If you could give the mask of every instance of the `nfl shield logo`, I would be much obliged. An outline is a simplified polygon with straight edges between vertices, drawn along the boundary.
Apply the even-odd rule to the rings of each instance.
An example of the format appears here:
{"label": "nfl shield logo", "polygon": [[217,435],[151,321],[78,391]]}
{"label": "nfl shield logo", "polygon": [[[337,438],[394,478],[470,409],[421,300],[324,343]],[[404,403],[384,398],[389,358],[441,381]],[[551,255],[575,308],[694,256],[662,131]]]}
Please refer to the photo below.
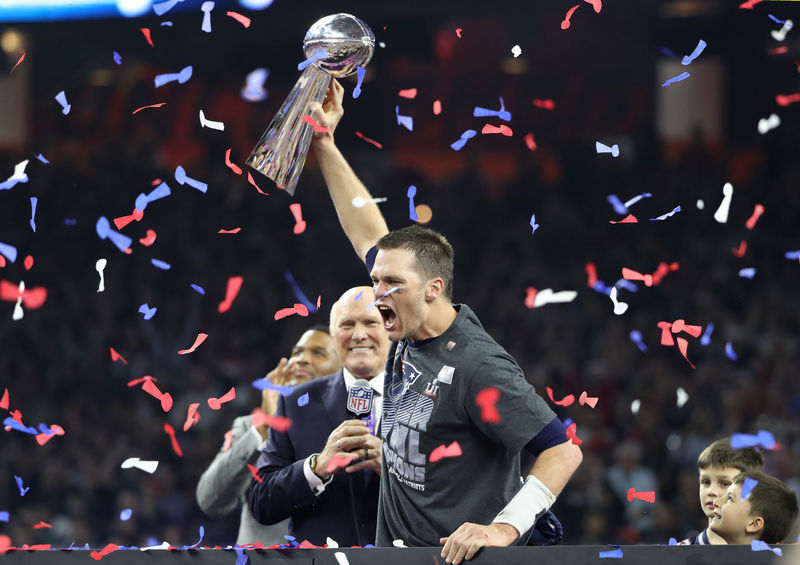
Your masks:
{"label": "nfl shield logo", "polygon": [[347,410],[359,416],[371,413],[373,390],[367,383],[367,386],[361,386],[354,384],[350,389],[348,395]]}

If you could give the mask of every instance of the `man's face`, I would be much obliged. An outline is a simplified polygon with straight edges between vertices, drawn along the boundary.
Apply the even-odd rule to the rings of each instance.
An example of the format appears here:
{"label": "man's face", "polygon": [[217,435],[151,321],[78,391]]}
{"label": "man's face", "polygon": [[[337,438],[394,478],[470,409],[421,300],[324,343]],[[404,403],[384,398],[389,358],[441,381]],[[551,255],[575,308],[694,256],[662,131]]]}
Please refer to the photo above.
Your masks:
{"label": "man's face", "polygon": [[[336,306],[331,324],[331,330],[338,356],[345,368],[358,378],[372,378],[381,372],[384,368],[388,352],[389,342],[386,332],[383,327],[383,319],[375,306],[368,309],[374,302],[373,292],[366,286],[348,293],[340,299]],[[360,292],[361,296],[356,300]]]}
{"label": "man's face", "polygon": [[309,381],[313,379],[335,373],[339,370],[340,364],[334,347],[333,340],[329,334],[318,330],[308,330],[301,337],[292,350],[287,366],[294,374],[294,382],[289,384],[294,385]]}
{"label": "man's face", "polygon": [[715,511],[709,528],[729,543],[739,543],[748,530],[748,526],[752,524],[751,505],[747,500],[740,500],[742,484],[733,484],[727,490],[716,502]]}
{"label": "man's face", "polygon": [[[424,281],[421,281],[416,269],[416,258],[412,251],[401,249],[378,250],[371,274],[374,294],[378,301],[377,307],[383,320],[383,326],[392,342],[403,338],[414,339],[425,322],[425,313],[426,307]],[[394,287],[396,290],[387,295]]]}
{"label": "man's face", "polygon": [[708,518],[712,518],[714,514],[716,500],[724,495],[733,482],[733,478],[740,472],[737,468],[731,467],[710,466],[705,469],[700,470],[699,481],[699,495],[702,508]]}

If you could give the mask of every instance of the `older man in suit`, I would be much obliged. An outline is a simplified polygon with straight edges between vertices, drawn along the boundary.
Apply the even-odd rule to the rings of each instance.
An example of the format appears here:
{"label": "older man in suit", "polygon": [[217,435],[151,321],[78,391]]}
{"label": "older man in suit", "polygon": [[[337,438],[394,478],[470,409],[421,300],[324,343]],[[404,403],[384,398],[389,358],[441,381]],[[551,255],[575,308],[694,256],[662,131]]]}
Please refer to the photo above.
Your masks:
{"label": "older man in suit", "polygon": [[[343,367],[340,372],[296,387],[292,393],[279,398],[276,415],[290,418],[293,424],[284,433],[271,428],[267,444],[258,462],[259,479],[251,482],[249,497],[250,508],[256,519],[263,524],[273,524],[288,517],[290,521],[289,532],[300,541],[307,540],[316,545],[324,545],[329,537],[342,546],[374,544],[376,528],[378,493],[382,451],[381,441],[376,435],[379,423],[385,364],[389,345],[380,314],[374,306],[374,296],[371,287],[357,287],[346,291],[331,309],[330,332]],[[374,393],[371,413],[360,420],[349,416],[346,409],[348,392],[358,378],[366,380]]]}
{"label": "older man in suit", "polygon": [[[254,424],[251,415],[238,417],[225,437],[225,442],[210,466],[203,473],[198,483],[196,494],[199,506],[208,516],[219,517],[228,514],[241,503],[241,518],[236,543],[240,545],[258,543],[267,546],[286,542],[284,537],[288,528],[288,522],[272,526],[262,525],[254,519],[247,505],[246,496],[251,477],[248,465],[256,462],[266,443],[269,425],[258,422]],[[280,386],[293,386],[339,371],[340,363],[326,326],[317,326],[304,332],[293,348],[289,359],[282,358],[277,367],[266,376],[272,384]],[[262,411],[270,416],[275,413],[279,395],[276,391],[264,388],[262,395]]]}

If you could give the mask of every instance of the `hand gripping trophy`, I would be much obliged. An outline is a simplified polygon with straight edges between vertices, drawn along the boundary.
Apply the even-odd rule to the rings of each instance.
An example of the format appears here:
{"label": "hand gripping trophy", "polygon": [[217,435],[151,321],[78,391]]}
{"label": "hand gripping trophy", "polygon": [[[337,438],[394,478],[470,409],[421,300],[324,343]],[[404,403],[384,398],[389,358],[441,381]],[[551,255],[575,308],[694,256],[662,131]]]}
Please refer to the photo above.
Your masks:
{"label": "hand gripping trophy", "polygon": [[310,115],[309,104],[314,101],[322,103],[332,77],[337,78],[349,76],[369,62],[374,50],[375,39],[371,30],[363,21],[349,14],[339,13],[322,18],[312,25],[306,33],[303,43],[303,48],[306,61],[299,66],[305,69],[245,163],[265,175],[293,196],[307,155],[313,133],[313,127],[302,118]]}

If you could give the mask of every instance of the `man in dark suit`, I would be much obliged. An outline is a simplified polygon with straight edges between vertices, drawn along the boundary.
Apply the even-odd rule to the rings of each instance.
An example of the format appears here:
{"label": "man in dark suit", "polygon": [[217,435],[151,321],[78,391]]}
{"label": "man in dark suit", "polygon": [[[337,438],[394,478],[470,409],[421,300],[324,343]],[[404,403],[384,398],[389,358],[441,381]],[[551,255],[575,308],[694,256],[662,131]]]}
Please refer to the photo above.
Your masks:
{"label": "man in dark suit", "polygon": [[[272,524],[290,517],[289,533],[300,541],[307,540],[316,545],[324,545],[329,537],[342,546],[374,544],[375,539],[379,481],[383,445],[375,433],[378,428],[382,399],[384,370],[389,344],[380,315],[374,305],[374,296],[371,287],[357,287],[346,291],[331,309],[330,330],[343,369],[338,373],[297,386],[291,394],[279,397],[276,415],[290,418],[293,424],[285,433],[270,428],[267,444],[257,464],[260,480],[251,481],[249,496],[250,508],[255,518],[263,524]],[[373,391],[373,405],[371,413],[363,419],[353,419],[346,411],[348,391],[356,379],[366,379]]]}

